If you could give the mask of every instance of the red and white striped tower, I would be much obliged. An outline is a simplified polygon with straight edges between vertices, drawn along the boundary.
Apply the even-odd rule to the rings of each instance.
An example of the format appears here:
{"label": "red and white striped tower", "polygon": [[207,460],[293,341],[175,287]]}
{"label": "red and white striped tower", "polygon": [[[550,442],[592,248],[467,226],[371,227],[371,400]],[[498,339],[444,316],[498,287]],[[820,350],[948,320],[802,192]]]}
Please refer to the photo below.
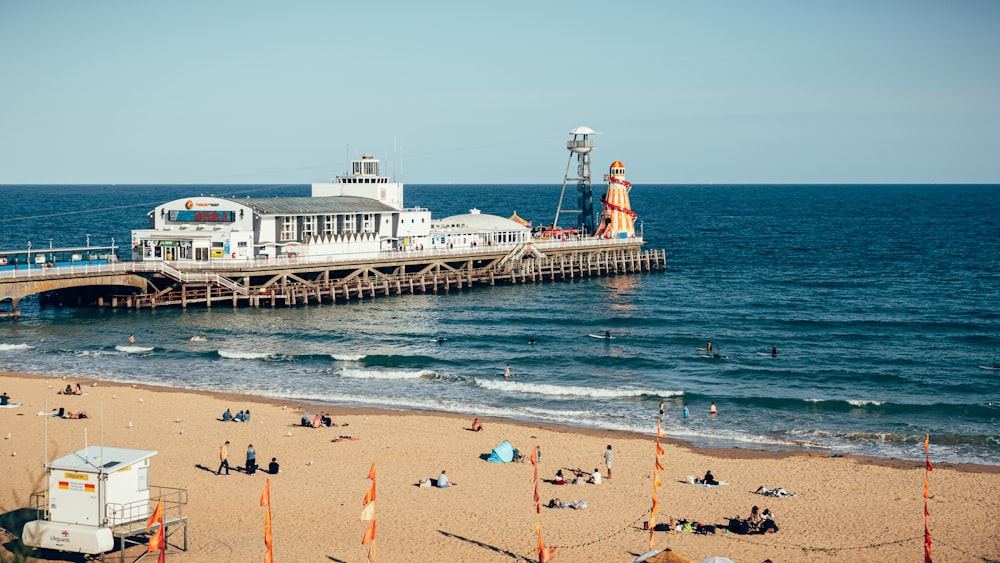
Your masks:
{"label": "red and white striped tower", "polygon": [[636,213],[631,210],[629,196],[631,185],[625,178],[625,168],[622,162],[616,161],[610,165],[610,172],[604,178],[608,183],[607,192],[601,201],[603,207],[600,224],[596,234],[605,238],[623,238],[635,236],[635,225]]}

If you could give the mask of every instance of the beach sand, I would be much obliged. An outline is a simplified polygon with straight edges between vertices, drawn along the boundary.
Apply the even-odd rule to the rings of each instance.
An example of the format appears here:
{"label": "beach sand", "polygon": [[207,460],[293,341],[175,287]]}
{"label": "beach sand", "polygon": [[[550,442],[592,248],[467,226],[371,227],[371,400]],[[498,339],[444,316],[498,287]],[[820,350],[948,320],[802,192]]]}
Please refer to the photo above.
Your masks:
{"label": "beach sand", "polygon": [[[258,500],[270,477],[275,561],[364,562],[369,548],[360,542],[368,523],[359,520],[372,462],[377,462],[377,561],[537,561],[531,463],[492,464],[483,459],[504,438],[525,453],[540,445],[540,499],[588,500],[587,510],[542,508],[541,523],[545,545],[558,547],[555,562],[626,562],[649,550],[649,532],[642,528],[650,513],[655,451],[654,436],[526,424],[485,418],[483,432],[470,432],[471,418],[444,414],[314,406],[245,396],[194,392],[8,373],[2,373],[0,389],[25,406],[0,410],[0,435],[10,434],[0,449],[4,485],[0,486],[0,514],[28,507],[31,492],[43,490],[46,424],[49,460],[94,444],[159,451],[151,460],[150,484],[188,490],[189,550],[179,552],[180,534],[173,536],[168,561],[263,561],[264,510]],[[737,449],[697,449],[672,441],[666,443],[658,523],[677,518],[724,526],[728,517],[748,515],[753,505],[773,510],[780,532],[768,535],[655,533],[655,548],[669,548],[695,561],[721,554],[741,563],[812,561],[922,561],[924,462],[829,456],[824,453],[782,453]],[[937,465],[930,475],[930,524],[935,561],[957,562],[1000,558],[1000,467]],[[615,451],[612,477],[599,484],[555,486],[549,482],[558,468],[604,469],[603,454],[610,443]],[[281,465],[280,475],[241,473],[247,445],[253,443],[261,466],[275,456]],[[338,427],[314,429],[297,426],[302,412],[329,411]],[[37,415],[41,411],[59,407],[87,411],[91,418],[71,421]],[[708,469],[728,485],[709,489],[684,483],[687,475],[702,476]],[[457,486],[446,489],[416,487],[419,478],[436,478],[443,468]],[[219,445],[230,440],[231,476],[217,476]],[[218,422],[224,409],[252,411],[251,423]],[[761,485],[795,492],[790,498],[771,498],[751,493]],[[79,381],[86,396],[59,396],[56,391]],[[66,556],[49,553],[42,560],[66,560]],[[127,554],[134,559],[143,549],[132,546]],[[655,412],[650,415],[650,434],[655,433]],[[348,433],[357,440],[333,440]]]}

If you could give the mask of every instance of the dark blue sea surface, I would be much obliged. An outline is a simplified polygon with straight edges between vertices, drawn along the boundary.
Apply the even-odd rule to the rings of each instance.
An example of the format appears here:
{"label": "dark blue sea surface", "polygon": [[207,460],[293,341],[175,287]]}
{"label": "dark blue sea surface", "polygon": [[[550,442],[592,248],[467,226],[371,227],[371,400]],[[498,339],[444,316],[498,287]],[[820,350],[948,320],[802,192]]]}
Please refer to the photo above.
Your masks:
{"label": "dark blue sea surface", "polygon": [[[630,196],[649,247],[666,250],[667,270],[659,273],[467,290],[446,295],[403,296],[303,308],[115,311],[39,307],[36,301],[23,303],[21,321],[0,320],[0,369],[252,394],[335,404],[433,410],[653,433],[660,400],[666,400],[665,432],[699,445],[777,448],[813,447],[836,452],[922,460],[924,433],[930,433],[932,459],[1000,465],[1000,407],[1000,372],[977,367],[1000,362],[1000,186],[721,186],[635,185]],[[0,250],[61,246],[108,245],[113,236],[127,258],[131,229],[147,227],[146,213],[161,202],[197,194],[252,197],[309,195],[309,186],[0,186]],[[406,205],[428,207],[436,219],[477,209],[506,217],[515,212],[539,225],[552,223],[561,186],[424,185],[406,187]],[[129,354],[116,350],[133,332],[150,353]],[[729,359],[702,358],[707,340]],[[608,342],[586,336],[607,329],[616,337]],[[508,362],[516,376],[510,383],[499,376]],[[763,355],[775,345],[780,356]],[[720,415],[707,415],[713,401]],[[197,333],[208,340],[188,342]]]}

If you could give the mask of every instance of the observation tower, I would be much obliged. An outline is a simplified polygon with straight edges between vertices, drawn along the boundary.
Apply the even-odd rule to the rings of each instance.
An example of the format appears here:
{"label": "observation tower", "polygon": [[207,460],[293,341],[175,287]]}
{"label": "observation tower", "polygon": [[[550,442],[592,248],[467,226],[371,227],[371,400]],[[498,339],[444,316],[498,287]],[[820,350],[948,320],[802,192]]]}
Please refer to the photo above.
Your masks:
{"label": "observation tower", "polygon": [[[552,229],[558,229],[560,216],[563,212],[568,213],[578,213],[577,223],[570,226],[578,228],[585,234],[590,234],[594,232],[595,223],[592,192],[592,181],[590,167],[590,152],[595,148],[591,136],[598,134],[587,126],[580,126],[569,132],[574,136],[572,140],[567,141],[567,147],[570,152],[556,214],[553,222]],[[578,194],[577,209],[562,209],[567,185],[570,181],[576,181]],[[576,177],[571,177],[570,170],[575,155],[577,160]]]}

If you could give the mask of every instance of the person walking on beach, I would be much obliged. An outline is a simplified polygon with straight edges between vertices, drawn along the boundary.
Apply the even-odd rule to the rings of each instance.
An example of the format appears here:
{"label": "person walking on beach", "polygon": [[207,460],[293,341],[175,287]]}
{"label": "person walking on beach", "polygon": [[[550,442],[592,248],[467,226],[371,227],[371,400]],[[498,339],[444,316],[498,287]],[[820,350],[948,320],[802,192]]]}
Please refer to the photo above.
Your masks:
{"label": "person walking on beach", "polygon": [[607,479],[611,479],[612,475],[612,463],[614,458],[614,454],[611,445],[609,444],[604,454],[604,458],[607,471]]}
{"label": "person walking on beach", "polygon": [[253,444],[249,444],[246,453],[246,457],[245,470],[248,475],[255,475],[256,469],[256,453],[252,445]]}
{"label": "person walking on beach", "polygon": [[220,465],[217,471],[217,475],[221,475],[221,472],[224,466],[225,467],[227,477],[229,474],[228,451],[229,441],[226,441],[220,448]]}
{"label": "person walking on beach", "polygon": [[689,417],[689,408],[685,405],[683,408],[683,417],[684,419],[688,419]]}
{"label": "person walking on beach", "polygon": [[710,406],[710,415],[713,416],[717,415],[717,409],[716,405],[713,401]]}

